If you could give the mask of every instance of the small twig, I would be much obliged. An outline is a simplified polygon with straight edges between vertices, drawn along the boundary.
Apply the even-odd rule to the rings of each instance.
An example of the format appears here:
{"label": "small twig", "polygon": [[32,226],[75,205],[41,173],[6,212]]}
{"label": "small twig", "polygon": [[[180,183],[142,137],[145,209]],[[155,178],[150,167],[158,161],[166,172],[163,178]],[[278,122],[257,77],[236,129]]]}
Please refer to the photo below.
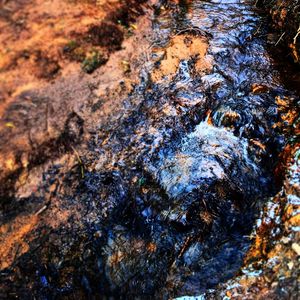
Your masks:
{"label": "small twig", "polygon": [[[183,246],[182,246],[178,255],[177,254],[177,259],[180,259],[188,247],[194,239],[194,237],[188,236],[184,242]],[[171,266],[171,268],[174,268],[176,265],[176,258],[175,258]]]}
{"label": "small twig", "polygon": [[83,179],[84,177],[84,166],[83,162],[80,157],[79,154],[76,149],[72,146],[71,147],[75,154],[80,165],[81,169],[81,175]]}
{"label": "small twig", "polygon": [[35,216],[37,216],[44,212],[48,207],[50,205],[44,205],[42,208],[35,213]]}
{"label": "small twig", "polygon": [[75,154],[80,164],[84,164],[83,163],[79,155],[79,154],[76,149],[72,146],[71,147]]}
{"label": "small twig", "polygon": [[192,239],[192,237],[188,236],[184,243],[184,245],[182,247],[178,256],[178,258],[181,258],[187,248],[190,243],[190,242]]}
{"label": "small twig", "polygon": [[296,45],[297,39],[300,34],[300,25],[299,23],[299,27],[295,36],[293,40],[294,45]]}
{"label": "small twig", "polygon": [[285,31],[280,37],[276,43],[275,46],[277,46],[282,39],[283,37],[286,33]]}
{"label": "small twig", "polygon": [[46,109],[45,116],[46,114],[45,123],[45,127],[47,134],[49,131],[49,100],[47,97]]}
{"label": "small twig", "polygon": [[255,35],[258,34],[261,28],[263,23],[261,22],[254,33],[253,32],[253,36],[257,36]]}

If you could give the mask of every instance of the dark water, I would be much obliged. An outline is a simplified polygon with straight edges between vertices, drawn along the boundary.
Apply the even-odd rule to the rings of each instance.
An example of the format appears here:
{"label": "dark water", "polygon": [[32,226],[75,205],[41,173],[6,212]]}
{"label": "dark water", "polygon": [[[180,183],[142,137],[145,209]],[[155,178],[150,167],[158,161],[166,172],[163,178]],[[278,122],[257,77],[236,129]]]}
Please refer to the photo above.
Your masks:
{"label": "dark water", "polygon": [[[195,58],[181,60],[175,78],[167,77],[157,83],[150,81],[150,74],[159,63],[159,56],[154,50],[149,64],[141,73],[141,82],[124,102],[124,107],[120,113],[110,116],[107,123],[99,125],[99,129],[90,142],[85,163],[97,165],[96,170],[85,173],[83,179],[73,181],[74,174],[70,173],[63,192],[59,195],[70,208],[80,204],[82,208],[80,223],[72,223],[56,232],[50,232],[40,247],[31,246],[34,250],[21,257],[16,271],[5,271],[6,286],[13,285],[15,293],[32,293],[39,298],[105,296],[113,296],[117,298],[167,298],[188,294],[199,294],[234,276],[238,272],[250,243],[249,237],[261,203],[276,192],[272,176],[277,157],[285,139],[273,128],[277,118],[276,96],[288,94],[283,88],[265,48],[265,41],[256,33],[262,19],[253,11],[253,1],[194,1],[189,5],[182,4],[179,8],[171,4],[158,14],[153,26],[155,36],[154,47],[165,47],[172,35],[204,36],[209,44],[206,56],[213,68],[205,72],[195,72]],[[51,174],[45,174],[45,183],[59,177],[59,170],[53,170]]]}

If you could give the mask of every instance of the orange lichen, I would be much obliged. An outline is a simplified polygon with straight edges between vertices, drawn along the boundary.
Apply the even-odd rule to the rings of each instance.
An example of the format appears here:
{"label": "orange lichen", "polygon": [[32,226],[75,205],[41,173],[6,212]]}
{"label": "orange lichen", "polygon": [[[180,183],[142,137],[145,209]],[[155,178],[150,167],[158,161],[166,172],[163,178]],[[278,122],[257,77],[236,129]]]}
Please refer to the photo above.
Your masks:
{"label": "orange lichen", "polygon": [[261,85],[256,83],[252,85],[251,90],[252,88],[252,93],[256,94],[265,93],[270,89],[267,86],[263,85]]}
{"label": "orange lichen", "polygon": [[261,150],[265,151],[266,150],[266,146],[262,144],[262,143],[257,140],[251,139],[250,141],[255,145],[259,147]]}
{"label": "orange lichen", "polygon": [[119,250],[117,251],[110,256],[109,260],[109,264],[111,265],[115,265],[119,263],[124,259],[125,255],[124,253]]}
{"label": "orange lichen", "polygon": [[147,245],[147,250],[150,252],[155,252],[157,248],[157,245],[155,243],[151,242]]}
{"label": "orange lichen", "polygon": [[211,224],[213,221],[213,215],[207,211],[202,211],[204,212],[200,212],[200,219],[207,224]]}
{"label": "orange lichen", "polygon": [[207,122],[209,125],[213,125],[213,119],[211,113],[213,111],[209,110],[206,115],[207,121]]}

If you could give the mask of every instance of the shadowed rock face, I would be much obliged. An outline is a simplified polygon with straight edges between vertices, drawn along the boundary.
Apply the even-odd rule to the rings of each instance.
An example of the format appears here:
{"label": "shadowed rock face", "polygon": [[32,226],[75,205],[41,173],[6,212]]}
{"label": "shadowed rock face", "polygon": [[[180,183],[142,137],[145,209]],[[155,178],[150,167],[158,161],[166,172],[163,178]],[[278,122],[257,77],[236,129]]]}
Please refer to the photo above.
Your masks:
{"label": "shadowed rock face", "polygon": [[[142,298],[151,297],[167,299],[179,295],[203,292],[234,276],[239,269],[250,243],[249,238],[261,201],[274,194],[273,170],[283,139],[276,129],[277,109],[275,98],[288,94],[282,87],[265,49],[263,40],[255,36],[255,30],[261,19],[252,11],[252,1],[194,1],[190,7],[180,8],[172,3],[162,11],[153,24],[153,43],[147,64],[141,71],[141,81],[123,102],[123,108],[100,120],[97,130],[91,133],[89,140],[76,156],[77,163],[68,168],[68,161],[61,161],[46,169],[36,191],[28,197],[16,198],[19,202],[34,208],[36,203],[50,206],[42,216],[44,226],[34,224],[27,250],[18,255],[12,264],[3,271],[4,293],[18,295],[25,291],[39,297],[85,297],[90,296],[124,298]],[[51,227],[48,223],[58,212],[69,212],[62,226]],[[184,48],[181,58],[174,58],[178,52],[177,44]],[[69,123],[70,137],[78,130]]]}
{"label": "shadowed rock face", "polygon": [[[280,45],[290,52],[290,58],[292,58],[295,63],[299,65],[299,47],[300,43],[299,38],[299,0],[289,0],[284,2],[277,1],[273,1],[259,0],[256,5],[261,8],[266,12],[269,17],[269,21],[272,33],[270,36],[270,41],[273,47],[276,43],[276,46]],[[274,32],[273,29],[277,29]]]}

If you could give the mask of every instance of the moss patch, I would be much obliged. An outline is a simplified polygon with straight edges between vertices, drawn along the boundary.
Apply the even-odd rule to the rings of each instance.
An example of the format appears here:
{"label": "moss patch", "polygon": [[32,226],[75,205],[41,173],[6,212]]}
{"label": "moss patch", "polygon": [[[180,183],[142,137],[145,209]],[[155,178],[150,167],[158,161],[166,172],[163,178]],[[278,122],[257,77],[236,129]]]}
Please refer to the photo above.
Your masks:
{"label": "moss patch", "polygon": [[100,66],[104,64],[107,60],[102,54],[97,51],[95,51],[86,57],[82,63],[82,70],[87,73],[89,74],[91,73]]}

